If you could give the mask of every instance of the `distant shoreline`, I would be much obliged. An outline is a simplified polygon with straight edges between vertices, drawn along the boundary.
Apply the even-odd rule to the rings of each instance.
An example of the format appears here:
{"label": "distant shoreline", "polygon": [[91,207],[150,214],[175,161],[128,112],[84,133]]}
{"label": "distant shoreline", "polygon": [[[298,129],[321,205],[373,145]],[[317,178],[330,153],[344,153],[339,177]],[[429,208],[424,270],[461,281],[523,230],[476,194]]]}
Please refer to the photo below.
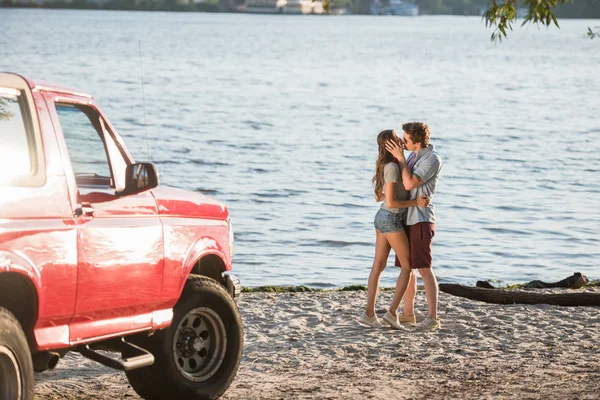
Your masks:
{"label": "distant shoreline", "polygon": [[199,4],[191,6],[192,7],[183,6],[168,8],[164,7],[154,8],[146,7],[132,8],[128,8],[124,6],[118,7],[103,6],[93,3],[84,3],[74,4],[61,1],[57,1],[47,5],[35,4],[36,5],[14,4],[7,5],[5,0],[4,4],[0,4],[0,8],[13,9],[30,9],[53,10],[76,10],[99,11],[142,11],[146,12],[150,11],[167,12],[194,12],[217,13],[239,13],[234,11],[221,11],[216,4]]}
{"label": "distant shoreline", "polygon": [[[121,0],[109,0],[102,4],[91,2],[84,0],[72,0],[68,2],[63,0],[58,0],[48,4],[17,4],[12,0],[0,0],[0,9],[29,9],[52,10],[73,10],[106,11],[179,12],[221,13],[236,14],[274,15],[285,16],[312,15],[338,15],[385,16],[359,12],[347,12],[343,10],[335,8],[331,8],[329,13],[317,14],[296,14],[263,12],[249,12],[232,9],[225,9],[217,3],[181,4],[173,3],[168,6],[163,3],[158,4],[148,3],[144,6],[139,3],[134,7],[130,7]],[[571,12],[564,12],[565,8],[570,6],[568,5],[558,5],[556,12],[557,18],[562,19],[600,19],[600,4],[598,10],[586,15],[581,15]],[[464,13],[443,12],[433,13],[427,13],[411,16],[396,15],[396,16],[413,18],[417,17],[438,16],[475,17],[482,17],[474,12]]]}

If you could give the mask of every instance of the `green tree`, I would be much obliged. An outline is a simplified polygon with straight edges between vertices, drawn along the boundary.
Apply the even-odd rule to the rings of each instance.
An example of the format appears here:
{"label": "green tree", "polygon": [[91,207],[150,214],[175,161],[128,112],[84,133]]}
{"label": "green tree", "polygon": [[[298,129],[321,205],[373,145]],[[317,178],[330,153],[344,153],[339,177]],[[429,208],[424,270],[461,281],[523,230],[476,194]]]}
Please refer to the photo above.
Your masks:
{"label": "green tree", "polygon": [[329,8],[334,9],[351,8],[354,4],[353,0],[331,0],[330,3]]}
{"label": "green tree", "polygon": [[9,111],[9,103],[13,103],[16,101],[14,100],[0,97],[0,121],[6,120],[10,120],[14,115],[13,113]]}
{"label": "green tree", "polygon": [[[518,2],[517,0],[491,0],[491,3],[484,15],[486,26],[495,28],[490,38],[493,41],[502,41],[502,39],[507,37],[507,32],[513,29],[513,24],[516,23]],[[559,27],[558,21],[555,15],[555,9],[558,5],[567,3],[571,0],[524,0],[523,4],[528,10],[522,25],[532,23],[537,25],[541,24],[547,27],[553,24]],[[600,26],[593,30],[589,28],[588,34],[591,38],[600,37]]]}
{"label": "green tree", "polygon": [[421,11],[430,14],[436,14],[440,12],[443,8],[444,4],[443,0],[420,0],[418,4]]}
{"label": "green tree", "polygon": [[357,14],[369,14],[371,6],[371,0],[356,0],[355,3],[353,12]]}

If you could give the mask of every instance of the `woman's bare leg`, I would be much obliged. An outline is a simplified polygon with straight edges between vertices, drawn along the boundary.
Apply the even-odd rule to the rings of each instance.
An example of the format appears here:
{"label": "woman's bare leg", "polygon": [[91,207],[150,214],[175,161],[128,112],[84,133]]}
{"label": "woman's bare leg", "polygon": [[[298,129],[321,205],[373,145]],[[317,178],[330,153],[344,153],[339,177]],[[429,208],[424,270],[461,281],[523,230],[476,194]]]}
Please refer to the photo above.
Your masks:
{"label": "woman's bare leg", "polygon": [[403,296],[405,295],[411,276],[410,255],[410,251],[408,239],[404,231],[388,233],[384,234],[384,235],[398,257],[401,264],[401,271],[397,281],[396,287],[390,310],[393,315],[397,315],[397,311]]}
{"label": "woman's bare leg", "polygon": [[417,277],[414,268],[411,272],[410,280],[407,288],[403,298],[403,314],[407,316],[414,316],[414,305],[417,289]]}
{"label": "woman's bare leg", "polygon": [[375,255],[370,275],[368,281],[368,293],[366,313],[368,317],[373,317],[375,314],[375,302],[378,290],[381,274],[385,268],[391,247],[384,235],[378,230],[376,230],[376,238]]}

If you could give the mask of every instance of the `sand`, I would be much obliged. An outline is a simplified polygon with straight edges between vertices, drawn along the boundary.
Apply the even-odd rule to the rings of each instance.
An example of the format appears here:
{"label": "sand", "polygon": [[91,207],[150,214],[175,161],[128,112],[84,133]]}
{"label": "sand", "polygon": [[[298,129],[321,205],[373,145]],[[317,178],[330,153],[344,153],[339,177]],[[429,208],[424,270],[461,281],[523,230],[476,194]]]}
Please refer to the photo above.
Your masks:
{"label": "sand", "polygon": [[[237,377],[224,399],[297,399],[308,398],[331,399],[505,399],[600,399],[600,307],[563,307],[543,305],[493,305],[440,294],[440,315],[443,328],[436,332],[401,331],[361,327],[356,321],[366,303],[366,292],[331,292],[274,294],[262,293],[244,294],[239,304],[245,326],[245,351]],[[54,370],[35,375],[37,399],[138,399],[122,373],[111,370],[70,352]],[[417,320],[425,318],[426,306],[424,293],[420,291],[417,298]],[[392,292],[382,292],[378,300],[378,313],[383,313],[391,300]],[[600,292],[600,288],[586,289]]]}

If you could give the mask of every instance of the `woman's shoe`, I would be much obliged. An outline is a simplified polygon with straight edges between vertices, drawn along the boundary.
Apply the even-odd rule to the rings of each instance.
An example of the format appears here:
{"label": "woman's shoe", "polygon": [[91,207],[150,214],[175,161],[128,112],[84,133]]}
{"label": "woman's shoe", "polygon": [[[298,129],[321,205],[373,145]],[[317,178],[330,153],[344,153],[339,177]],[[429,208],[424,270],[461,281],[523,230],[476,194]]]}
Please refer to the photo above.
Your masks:
{"label": "woman's shoe", "polygon": [[368,314],[364,313],[360,316],[359,322],[365,325],[375,328],[380,328],[383,327],[376,314],[375,313],[373,317],[366,316]]}
{"label": "woman's shoe", "polygon": [[383,318],[384,322],[385,322],[393,328],[399,330],[405,330],[406,328],[401,325],[398,320],[398,315],[395,316],[388,310],[384,316]]}
{"label": "woman's shoe", "polygon": [[409,316],[406,315],[402,313],[398,315],[398,321],[402,324],[408,324],[415,325],[416,323],[416,319],[415,315]]}

